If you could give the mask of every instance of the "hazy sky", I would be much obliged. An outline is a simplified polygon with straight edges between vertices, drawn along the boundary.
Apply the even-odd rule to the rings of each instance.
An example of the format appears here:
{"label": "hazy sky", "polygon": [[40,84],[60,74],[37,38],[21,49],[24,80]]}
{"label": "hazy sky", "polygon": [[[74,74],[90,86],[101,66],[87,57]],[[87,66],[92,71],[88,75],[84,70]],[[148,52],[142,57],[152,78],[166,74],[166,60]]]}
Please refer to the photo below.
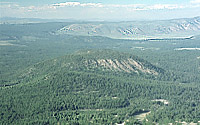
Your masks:
{"label": "hazy sky", "polygon": [[110,20],[114,21],[114,20],[118,21],[135,20],[148,20],[161,19],[184,18],[191,17],[200,16],[200,0],[73,0],[16,0],[1,0],[0,5],[0,17],[14,17],[33,18],[37,18],[60,19],[70,19],[93,20]]}

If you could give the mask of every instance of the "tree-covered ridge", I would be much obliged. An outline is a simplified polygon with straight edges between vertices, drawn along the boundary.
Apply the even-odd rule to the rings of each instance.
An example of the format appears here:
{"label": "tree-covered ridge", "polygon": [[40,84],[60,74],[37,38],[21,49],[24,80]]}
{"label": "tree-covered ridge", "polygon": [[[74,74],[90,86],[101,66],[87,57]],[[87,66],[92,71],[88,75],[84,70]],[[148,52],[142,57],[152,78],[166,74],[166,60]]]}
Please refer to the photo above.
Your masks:
{"label": "tree-covered ridge", "polygon": [[[133,73],[134,72],[140,74],[157,75],[161,73],[164,73],[164,70],[155,66],[154,66],[150,63],[149,62],[139,58],[140,57],[135,56],[132,54],[126,53],[103,49],[104,50],[91,50],[79,51],[74,55],[73,55],[77,62],[73,62],[70,64],[69,64],[71,69],[76,68],[77,71],[79,67],[91,70],[96,70],[99,68],[104,70],[113,71],[120,71],[129,73]],[[66,66],[68,65],[67,63]]]}
{"label": "tree-covered ridge", "polygon": [[[174,123],[177,121],[198,122],[200,115],[199,109],[200,87],[198,84],[179,84],[175,82],[154,80],[150,77],[147,78],[143,77],[147,74],[132,74],[124,72],[98,70],[97,68],[85,68],[89,65],[85,65],[85,60],[98,59],[107,59],[105,58],[121,60],[129,58],[139,61],[143,64],[146,63],[151,66],[151,64],[131,54],[124,53],[108,50],[88,50],[84,51],[79,51],[74,54],[72,54],[54,59],[41,62],[30,67],[22,73],[19,73],[19,83],[14,85],[1,86],[0,96],[1,100],[0,107],[1,114],[0,118],[1,124],[56,124],[60,123],[77,124],[113,124],[117,123],[136,124],[143,124],[162,123],[160,124]],[[137,120],[137,116],[143,113],[148,113],[148,115],[142,119]],[[67,63],[69,66],[65,67]],[[71,65],[73,68],[69,69]]]}
{"label": "tree-covered ridge", "polygon": [[75,53],[49,60],[38,63],[29,67],[28,68],[17,73],[15,78],[16,79],[15,81],[13,77],[13,81],[2,84],[1,86],[6,86],[18,84],[24,81],[27,82],[38,77],[44,76],[48,77],[48,74],[51,73],[59,71],[67,70],[68,71],[82,71],[86,72],[111,75],[111,74],[121,76],[119,75],[125,76],[123,75],[130,76],[140,76],[154,78],[159,77],[163,77],[165,72],[166,71],[162,69],[153,65],[147,61],[140,58],[132,54],[114,51],[112,50],[108,50],[104,49],[106,50],[90,50],[78,51]]}
{"label": "tree-covered ridge", "polygon": [[[195,85],[181,85],[167,82],[163,82],[135,77],[130,78],[122,77],[100,75],[92,73],[75,72],[63,70],[52,74],[47,77],[39,77],[33,81],[22,85],[18,85],[4,88],[1,88],[1,119],[1,123],[16,124],[28,123],[33,124],[55,124],[59,122],[73,124],[73,123],[86,124],[98,123],[101,124],[122,123],[124,122],[133,124],[139,122],[135,119],[135,115],[145,112],[152,112],[146,117],[151,125],[152,122],[161,123],[166,123],[178,121],[197,122],[200,116],[200,112],[198,100],[200,96],[199,93],[199,86]],[[167,105],[161,102],[153,101],[157,99],[163,99],[169,102]]]}

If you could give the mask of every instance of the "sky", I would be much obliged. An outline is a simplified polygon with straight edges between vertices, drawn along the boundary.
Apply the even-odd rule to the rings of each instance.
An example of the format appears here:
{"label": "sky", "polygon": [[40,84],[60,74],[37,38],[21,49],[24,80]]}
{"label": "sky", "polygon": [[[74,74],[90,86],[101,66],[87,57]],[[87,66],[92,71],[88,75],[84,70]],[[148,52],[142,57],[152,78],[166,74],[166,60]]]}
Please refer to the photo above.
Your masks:
{"label": "sky", "polygon": [[144,20],[161,20],[165,19],[184,18],[189,18],[193,17],[200,16],[200,0],[0,0],[0,17],[9,17],[28,18],[32,18],[55,19],[64,19],[87,20],[94,20],[115,21],[121,21]]}

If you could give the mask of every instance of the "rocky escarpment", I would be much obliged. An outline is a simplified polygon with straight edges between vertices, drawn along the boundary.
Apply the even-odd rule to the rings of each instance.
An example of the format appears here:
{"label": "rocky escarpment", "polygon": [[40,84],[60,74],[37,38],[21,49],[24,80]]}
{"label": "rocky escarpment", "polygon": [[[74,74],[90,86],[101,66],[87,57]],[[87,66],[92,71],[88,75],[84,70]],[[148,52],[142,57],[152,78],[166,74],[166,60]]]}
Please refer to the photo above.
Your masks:
{"label": "rocky escarpment", "polygon": [[140,62],[138,62],[132,59],[133,58],[129,58],[125,60],[109,59],[101,59],[93,60],[95,59],[86,60],[85,59],[84,64],[86,67],[95,68],[100,67],[105,70],[116,71],[131,73],[132,72],[138,73],[140,72],[154,75],[158,75],[158,72],[153,69],[151,69],[147,67],[146,67]]}

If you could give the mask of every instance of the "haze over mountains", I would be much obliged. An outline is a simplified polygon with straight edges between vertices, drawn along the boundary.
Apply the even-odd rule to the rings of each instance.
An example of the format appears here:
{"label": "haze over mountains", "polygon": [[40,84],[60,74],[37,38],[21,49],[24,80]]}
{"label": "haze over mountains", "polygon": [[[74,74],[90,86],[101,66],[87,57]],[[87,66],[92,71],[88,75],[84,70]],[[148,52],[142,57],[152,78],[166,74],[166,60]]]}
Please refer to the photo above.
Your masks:
{"label": "haze over mountains", "polygon": [[196,18],[176,19],[171,20],[151,21],[142,21],[122,22],[99,22],[79,23],[75,23],[65,26],[57,31],[56,34],[69,34],[73,35],[94,36],[102,36],[119,39],[143,39],[160,38],[158,39],[167,38],[187,38],[191,36],[199,34],[200,30],[200,17],[194,17]]}
{"label": "haze over mountains", "polygon": [[199,35],[200,29],[200,16],[192,18],[174,19],[168,20],[146,21],[135,21],[113,22],[97,21],[93,21],[91,22],[78,20],[68,19],[52,19],[26,18],[1,18],[0,24],[19,24],[36,23],[57,22],[72,22],[65,25],[61,27],[57,27],[57,30],[53,31],[55,35],[63,34],[87,36],[101,36],[108,37],[116,39],[157,39],[186,38],[190,38],[190,37],[195,35]]}

